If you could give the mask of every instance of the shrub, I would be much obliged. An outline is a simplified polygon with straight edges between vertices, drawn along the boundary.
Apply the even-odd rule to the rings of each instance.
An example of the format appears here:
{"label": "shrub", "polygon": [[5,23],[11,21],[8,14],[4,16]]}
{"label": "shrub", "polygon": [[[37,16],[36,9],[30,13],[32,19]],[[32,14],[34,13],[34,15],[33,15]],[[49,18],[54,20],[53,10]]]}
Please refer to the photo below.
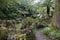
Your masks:
{"label": "shrub", "polygon": [[49,33],[49,37],[53,40],[60,40],[60,32],[56,31],[58,30],[53,30]]}
{"label": "shrub", "polygon": [[43,29],[42,32],[52,40],[60,40],[60,31],[56,29],[52,29],[52,28],[47,27]]}
{"label": "shrub", "polygon": [[7,29],[8,28],[2,27],[0,29],[0,40],[6,40],[7,36],[7,31],[8,33]]}
{"label": "shrub", "polygon": [[47,27],[43,29],[42,32],[47,35],[49,34],[49,33],[52,29],[48,27]]}

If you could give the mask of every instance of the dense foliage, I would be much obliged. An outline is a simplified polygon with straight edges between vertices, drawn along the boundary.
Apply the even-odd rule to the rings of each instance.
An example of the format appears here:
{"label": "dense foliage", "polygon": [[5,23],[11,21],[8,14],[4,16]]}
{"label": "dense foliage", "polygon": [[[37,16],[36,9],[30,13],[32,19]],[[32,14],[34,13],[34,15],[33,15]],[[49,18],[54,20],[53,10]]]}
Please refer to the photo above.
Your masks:
{"label": "dense foliage", "polygon": [[[10,27],[15,28],[15,30],[13,30],[15,32],[16,31],[17,33],[15,33],[18,36],[16,38],[21,39],[19,38],[22,35],[25,37],[25,39],[27,39],[27,40],[35,40],[34,38],[35,38],[35,35],[33,34],[33,31],[32,32],[30,32],[31,30],[35,30],[36,28],[37,30],[41,28],[42,29],[42,31],[45,35],[47,35],[49,38],[51,38],[52,40],[60,40],[60,36],[59,36],[60,35],[60,31],[58,29],[55,29],[55,26],[53,26],[53,23],[52,20],[54,15],[54,10],[55,10],[55,0],[43,0],[40,2],[35,0],[0,0],[0,20],[4,19],[3,20],[5,20],[4,22],[3,21],[0,22],[1,25],[0,25],[0,34],[1,36],[0,36],[0,40],[5,40],[7,38],[8,35],[7,34]],[[60,9],[58,7],[56,8],[58,12],[58,9]],[[14,27],[12,27],[11,25],[14,25]],[[3,24],[6,24],[6,27]],[[23,35],[23,33],[26,34],[26,35]],[[26,36],[29,37],[29,38],[26,38]],[[28,32],[25,31],[30,30]],[[57,4],[60,2],[57,2]],[[28,33],[27,35],[26,33]],[[18,34],[21,33],[21,34]],[[5,22],[5,21],[7,21]],[[26,29],[26,28],[28,28]],[[4,38],[2,39],[2,38]],[[33,38],[31,39],[31,38]],[[57,5],[56,5],[57,6]],[[59,6],[60,7],[60,6]],[[55,23],[55,22],[54,23]],[[10,25],[10,26],[9,25]],[[20,35],[20,36],[19,36]],[[22,37],[23,38],[23,37]],[[30,39],[29,39],[30,38]]]}

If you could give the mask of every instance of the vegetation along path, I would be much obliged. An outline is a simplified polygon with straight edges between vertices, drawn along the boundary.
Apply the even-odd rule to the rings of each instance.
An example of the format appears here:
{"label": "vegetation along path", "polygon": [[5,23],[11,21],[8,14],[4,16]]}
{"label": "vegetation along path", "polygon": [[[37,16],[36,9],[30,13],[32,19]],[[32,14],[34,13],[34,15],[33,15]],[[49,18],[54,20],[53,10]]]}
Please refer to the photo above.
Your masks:
{"label": "vegetation along path", "polygon": [[33,32],[34,32],[36,39],[37,40],[51,40],[48,38],[44,35],[38,30],[34,30]]}

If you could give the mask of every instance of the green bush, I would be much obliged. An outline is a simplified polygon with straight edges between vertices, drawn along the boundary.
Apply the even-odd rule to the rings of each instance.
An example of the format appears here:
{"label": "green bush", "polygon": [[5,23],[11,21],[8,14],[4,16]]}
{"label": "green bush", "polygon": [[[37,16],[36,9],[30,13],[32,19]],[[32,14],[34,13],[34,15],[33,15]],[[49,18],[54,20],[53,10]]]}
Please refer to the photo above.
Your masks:
{"label": "green bush", "polygon": [[49,33],[49,37],[53,40],[60,40],[60,32],[56,31],[58,30],[53,30]]}
{"label": "green bush", "polygon": [[52,28],[47,27],[43,29],[42,32],[52,40],[60,40],[60,31],[56,29],[52,29]]}
{"label": "green bush", "polygon": [[7,36],[7,31],[8,33],[7,28],[3,27],[1,28],[0,29],[0,40],[6,40]]}
{"label": "green bush", "polygon": [[47,27],[43,29],[42,32],[47,35],[49,34],[49,33],[52,29],[48,27]]}

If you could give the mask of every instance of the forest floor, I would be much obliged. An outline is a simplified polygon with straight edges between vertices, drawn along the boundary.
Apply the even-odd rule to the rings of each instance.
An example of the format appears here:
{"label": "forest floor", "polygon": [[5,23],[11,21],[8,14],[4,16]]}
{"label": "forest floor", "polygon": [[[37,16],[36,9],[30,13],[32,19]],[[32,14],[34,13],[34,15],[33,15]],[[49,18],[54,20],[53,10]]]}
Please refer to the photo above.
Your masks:
{"label": "forest floor", "polygon": [[43,34],[40,30],[35,30],[32,32],[34,32],[36,39],[37,40],[51,40]]}

